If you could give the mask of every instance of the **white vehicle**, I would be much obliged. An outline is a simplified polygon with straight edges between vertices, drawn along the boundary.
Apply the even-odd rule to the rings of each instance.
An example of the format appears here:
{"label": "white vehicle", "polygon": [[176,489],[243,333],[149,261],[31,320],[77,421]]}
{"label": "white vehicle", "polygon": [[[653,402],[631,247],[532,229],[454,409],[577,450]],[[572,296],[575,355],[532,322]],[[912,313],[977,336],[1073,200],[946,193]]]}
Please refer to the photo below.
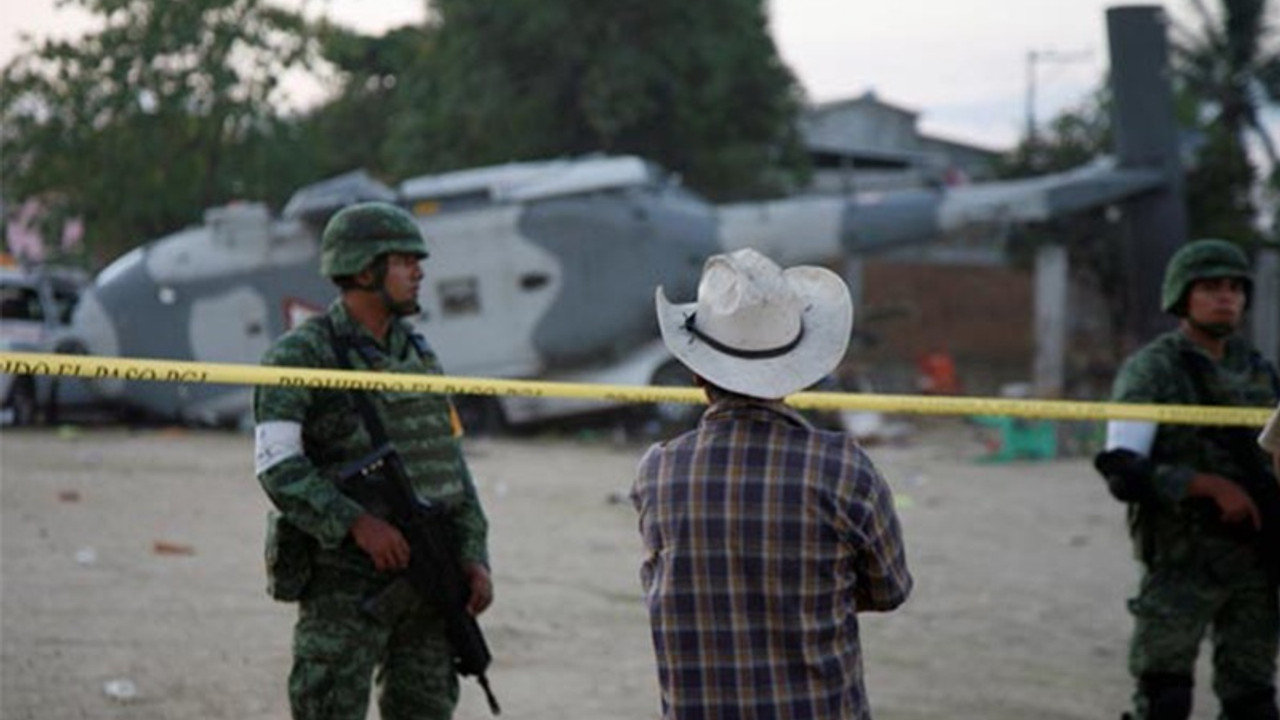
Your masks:
{"label": "white vehicle", "polygon": [[[88,278],[85,273],[71,269],[40,266],[25,268],[0,257],[0,348],[6,351],[84,353],[85,348],[70,337],[71,316]],[[0,374],[0,425],[29,425],[41,420],[55,420],[58,408],[90,400],[78,380],[44,376]]]}

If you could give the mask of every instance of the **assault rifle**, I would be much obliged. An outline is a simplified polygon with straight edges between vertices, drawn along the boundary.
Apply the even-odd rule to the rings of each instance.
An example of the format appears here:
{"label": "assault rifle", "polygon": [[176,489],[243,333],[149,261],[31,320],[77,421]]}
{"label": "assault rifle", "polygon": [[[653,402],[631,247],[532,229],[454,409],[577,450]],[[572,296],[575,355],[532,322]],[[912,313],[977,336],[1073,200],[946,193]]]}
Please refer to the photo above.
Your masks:
{"label": "assault rifle", "polygon": [[[1261,529],[1255,540],[1264,564],[1274,582],[1280,582],[1280,486],[1254,439],[1253,433],[1243,427],[1199,427],[1198,431],[1201,437],[1223,449],[1243,472],[1243,477],[1230,478],[1246,491],[1255,504],[1261,518]],[[1192,383],[1200,403],[1208,405],[1226,405],[1231,403],[1214,391],[1208,378],[1212,373],[1205,356],[1185,350],[1180,353],[1180,360]],[[1266,369],[1270,377],[1273,395],[1280,395],[1280,382],[1273,369],[1265,365],[1255,351],[1251,358],[1255,366]]]}
{"label": "assault rifle", "polygon": [[[1260,531],[1239,523],[1228,525],[1220,521],[1217,505],[1209,501],[1198,501],[1194,506],[1206,520],[1210,530],[1256,546],[1263,562],[1274,581],[1280,582],[1280,486],[1255,442],[1253,432],[1243,427],[1219,427],[1201,426],[1196,429],[1200,438],[1224,451],[1242,472],[1240,476],[1227,478],[1246,492],[1258,510],[1261,521]],[[1154,466],[1147,458],[1125,449],[1116,449],[1098,453],[1093,464],[1106,481],[1113,496],[1120,501],[1141,503],[1155,500],[1151,482]],[[1180,359],[1195,390],[1199,403],[1207,405],[1225,405],[1212,391],[1205,377],[1208,371],[1204,359],[1193,353],[1183,352]]]}
{"label": "assault rifle", "polygon": [[453,648],[455,670],[462,676],[474,676],[484,692],[492,713],[499,716],[500,708],[485,675],[492,658],[479,624],[466,608],[470,593],[470,584],[454,552],[450,521],[447,510],[439,504],[420,500],[413,491],[399,455],[388,442],[368,455],[345,466],[339,473],[339,488],[371,513],[389,521],[402,533],[410,547],[410,562],[402,577],[366,603],[366,609],[377,615],[380,606],[399,604],[398,598],[409,590],[437,607],[443,616],[447,637]]}
{"label": "assault rifle", "polygon": [[1280,484],[1264,461],[1253,434],[1250,430],[1242,427],[1214,427],[1200,429],[1202,436],[1226,450],[1245,471],[1243,478],[1229,478],[1241,486],[1254,502],[1261,519],[1261,529],[1256,539],[1259,551],[1273,580],[1280,581]]}
{"label": "assault rifle", "polygon": [[[1273,580],[1280,581],[1280,485],[1258,456],[1251,432],[1243,428],[1205,428],[1200,428],[1201,437],[1227,451],[1245,471],[1242,477],[1227,478],[1247,493],[1260,513],[1261,527],[1260,532],[1243,523],[1226,524],[1220,520],[1218,506],[1210,500],[1198,498],[1186,501],[1203,520],[1211,532],[1233,538],[1241,542],[1255,544]],[[1129,503],[1155,502],[1155,494],[1152,484],[1154,465],[1145,457],[1126,449],[1114,449],[1097,454],[1094,460],[1095,467],[1106,481],[1111,494],[1119,501]]]}

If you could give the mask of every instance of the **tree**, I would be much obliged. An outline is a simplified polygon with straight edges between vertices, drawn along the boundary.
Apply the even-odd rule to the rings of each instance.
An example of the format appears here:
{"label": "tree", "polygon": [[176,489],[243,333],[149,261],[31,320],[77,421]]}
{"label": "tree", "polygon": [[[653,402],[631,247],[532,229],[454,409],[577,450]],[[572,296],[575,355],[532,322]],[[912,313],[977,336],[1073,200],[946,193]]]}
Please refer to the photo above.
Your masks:
{"label": "tree", "polygon": [[412,167],[398,159],[404,152],[399,142],[387,142],[398,112],[411,102],[403,98],[407,77],[423,69],[426,58],[432,52],[436,28],[429,26],[406,26],[393,29],[379,36],[366,36],[342,27],[322,23],[317,29],[320,55],[342,75],[341,85],[331,99],[299,119],[299,128],[311,141],[309,156],[315,161],[316,177],[331,176],[360,167],[375,175],[390,176],[393,168],[403,172],[422,173],[423,166]]}
{"label": "tree", "polygon": [[798,84],[778,56],[767,29],[762,0],[708,0],[698,3],[658,0],[599,3],[588,0],[438,0],[430,51],[416,54],[412,71],[399,75],[398,99],[387,142],[397,150],[381,154],[395,172],[404,173],[597,152],[636,153],[681,173],[690,185],[720,199],[775,193],[807,167],[794,124],[801,98]]}
{"label": "tree", "polygon": [[203,208],[238,198],[278,199],[300,179],[287,158],[304,142],[273,109],[284,100],[280,78],[306,60],[311,46],[302,19],[259,0],[69,0],[102,18],[102,29],[74,41],[45,40],[6,66],[0,79],[0,169],[5,199],[36,198],[57,217],[82,216],[87,228],[86,241],[99,263],[135,245],[198,220]]}
{"label": "tree", "polygon": [[1066,109],[1051,119],[1048,125],[1034,134],[1025,136],[1011,152],[997,160],[995,170],[997,175],[1003,177],[1023,177],[1066,170],[1077,167],[1111,151],[1110,97],[1106,90],[1096,90],[1092,95],[1084,99],[1080,105]]}
{"label": "tree", "polygon": [[1277,153],[1272,139],[1259,118],[1262,105],[1280,99],[1280,52],[1274,42],[1268,0],[1221,0],[1217,8],[1212,8],[1203,0],[1187,0],[1195,19],[1195,28],[1183,23],[1174,23],[1174,72],[1181,91],[1191,98],[1208,122],[1203,123],[1206,140],[1188,177],[1188,207],[1192,236],[1216,236],[1247,242],[1259,239],[1253,192],[1258,175],[1247,153],[1249,138],[1257,140],[1269,164],[1263,175],[1275,190],[1277,179]]}
{"label": "tree", "polygon": [[1192,167],[1187,170],[1185,187],[1190,238],[1215,237],[1247,245],[1261,240],[1254,191],[1257,185],[1257,173],[1240,139],[1224,127],[1211,125],[1205,131],[1205,138]]}

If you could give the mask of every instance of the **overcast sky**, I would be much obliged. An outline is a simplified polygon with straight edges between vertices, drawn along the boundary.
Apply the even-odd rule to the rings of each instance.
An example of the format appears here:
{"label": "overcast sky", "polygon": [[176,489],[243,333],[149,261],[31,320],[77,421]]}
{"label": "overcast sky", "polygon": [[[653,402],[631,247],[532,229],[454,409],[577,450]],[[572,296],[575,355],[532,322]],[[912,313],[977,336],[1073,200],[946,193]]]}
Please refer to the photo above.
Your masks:
{"label": "overcast sky", "polygon": [[[1164,4],[1082,0],[770,0],[771,29],[783,60],[791,67],[814,102],[856,97],[871,88],[884,100],[918,112],[923,132],[999,148],[1013,145],[1026,125],[1029,53],[1048,58],[1035,62],[1036,118],[1043,120],[1063,108],[1078,103],[1101,82],[1107,62],[1105,8],[1123,4]],[[0,62],[7,62],[19,48],[17,35],[79,34],[91,26],[85,17],[55,7],[55,0],[0,0]],[[285,3],[326,10],[333,19],[369,32],[423,19],[422,0],[281,0]]]}

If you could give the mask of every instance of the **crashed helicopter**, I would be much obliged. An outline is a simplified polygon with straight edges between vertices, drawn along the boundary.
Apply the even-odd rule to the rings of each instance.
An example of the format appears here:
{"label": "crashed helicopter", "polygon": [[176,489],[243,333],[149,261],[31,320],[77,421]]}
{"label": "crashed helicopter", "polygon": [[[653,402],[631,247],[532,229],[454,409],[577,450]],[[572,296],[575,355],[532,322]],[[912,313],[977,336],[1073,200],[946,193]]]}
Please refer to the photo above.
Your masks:
{"label": "crashed helicopter", "polygon": [[[399,203],[412,211],[423,229],[431,254],[419,298],[422,312],[409,320],[428,338],[449,374],[636,385],[686,383],[687,374],[672,360],[659,339],[652,313],[653,288],[663,284],[669,297],[693,297],[704,259],[715,253],[751,246],[787,265],[838,260],[842,255],[919,242],[974,222],[1037,220],[1145,190],[1162,181],[1157,173],[1118,169],[1106,163],[1034,180],[863,197],[799,197],[762,203],[713,206],[682,187],[656,166],[637,157],[617,156],[501,165],[409,179],[392,189],[358,172],[300,189],[276,219],[260,204],[242,204],[208,210],[204,223],[136,248],[104,269],[84,294],[73,317],[74,332],[88,354],[223,363],[256,363],[274,338],[329,304],[336,289],[317,274],[319,229],[334,211],[352,202],[375,199]],[[249,409],[250,388],[215,385],[145,382],[106,377],[88,381],[101,398],[174,420],[222,424],[239,420]],[[604,407],[599,401],[500,396],[463,402],[472,423],[537,421]]]}
{"label": "crashed helicopter", "polygon": [[[103,269],[78,303],[72,322],[74,340],[61,349],[97,355],[223,363],[257,363],[274,338],[329,304],[337,290],[317,273],[320,229],[331,214],[349,203],[366,200],[392,201],[410,210],[422,227],[431,254],[419,297],[422,313],[409,319],[428,338],[446,371],[452,375],[635,385],[687,383],[687,373],[669,356],[660,340],[652,310],[654,287],[662,285],[672,300],[693,297],[704,260],[715,253],[753,246],[783,265],[839,262],[842,257],[926,241],[971,224],[1039,221],[1091,207],[1130,200],[1166,185],[1175,171],[1166,160],[1123,166],[1104,158],[1073,171],[1023,180],[845,196],[797,196],[767,202],[713,205],[652,163],[635,156],[593,156],[571,159],[513,163],[411,178],[392,188],[358,171],[299,189],[276,218],[260,204],[239,204],[207,210],[203,223],[140,246]],[[169,420],[222,424],[244,422],[250,407],[251,387],[100,377],[81,381],[103,401]],[[460,398],[470,426],[538,421],[608,407],[603,401],[504,396]]]}

